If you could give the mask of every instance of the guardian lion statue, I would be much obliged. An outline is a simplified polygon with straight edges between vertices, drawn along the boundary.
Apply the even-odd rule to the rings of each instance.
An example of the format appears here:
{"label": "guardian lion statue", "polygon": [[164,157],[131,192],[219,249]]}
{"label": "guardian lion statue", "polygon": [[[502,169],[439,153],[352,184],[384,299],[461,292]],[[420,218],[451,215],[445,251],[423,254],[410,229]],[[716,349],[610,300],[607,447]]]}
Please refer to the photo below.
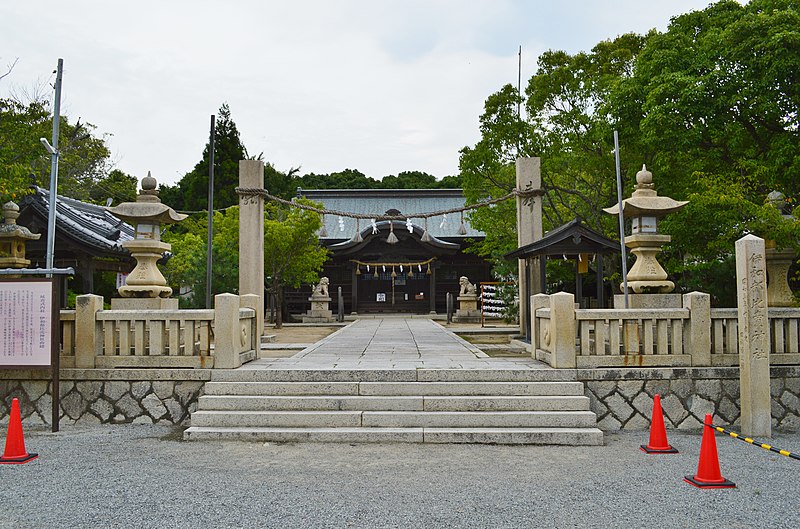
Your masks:
{"label": "guardian lion statue", "polygon": [[470,282],[466,276],[461,276],[459,280],[460,289],[459,296],[476,296],[476,289],[474,285]]}
{"label": "guardian lion statue", "polygon": [[320,282],[313,287],[312,296],[315,297],[329,297],[329,293],[328,289],[329,283],[329,279],[326,277],[321,277]]}

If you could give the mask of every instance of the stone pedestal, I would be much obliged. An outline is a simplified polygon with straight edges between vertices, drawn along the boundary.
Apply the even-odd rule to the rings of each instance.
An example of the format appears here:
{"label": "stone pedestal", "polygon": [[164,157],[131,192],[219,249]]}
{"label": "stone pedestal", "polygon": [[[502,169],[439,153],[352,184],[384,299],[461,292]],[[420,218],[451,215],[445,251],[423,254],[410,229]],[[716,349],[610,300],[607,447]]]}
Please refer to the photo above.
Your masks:
{"label": "stone pedestal", "polygon": [[179,310],[179,300],[176,298],[111,298],[111,310]]}
{"label": "stone pedestal", "polygon": [[[674,283],[667,280],[668,275],[657,260],[656,256],[661,250],[661,245],[670,242],[671,238],[669,235],[638,233],[625,238],[625,244],[636,257],[636,261],[627,275],[629,292],[640,294],[665,294],[674,291]],[[620,284],[620,290],[624,289],[624,284]]]}
{"label": "stone pedestal", "polygon": [[160,241],[145,239],[133,239],[123,243],[122,246],[130,251],[132,256],[136,259],[136,265],[132,272],[127,276],[126,284],[118,289],[120,295],[129,298],[169,298],[172,293],[172,289],[166,285],[166,281],[158,268],[157,263],[164,253],[170,250],[171,245]]}
{"label": "stone pedestal", "polygon": [[459,307],[454,316],[454,322],[461,323],[479,323],[481,318],[481,313],[477,306],[478,295],[463,295],[456,297],[459,303]]}
{"label": "stone pedestal", "polygon": [[752,235],[748,235],[736,241],[736,265],[738,304],[739,359],[740,369],[741,425],[743,435],[751,437],[771,437],[770,357],[769,322],[768,318],[765,251],[764,240]]}
{"label": "stone pedestal", "polygon": [[[682,296],[679,294],[628,294],[628,300],[629,304],[628,308],[635,309],[648,309],[671,308],[682,308]],[[621,295],[614,295],[613,304],[615,309],[625,309],[625,297],[622,293]]]}
{"label": "stone pedestal", "polygon": [[302,318],[303,323],[330,323],[334,321],[332,312],[329,308],[331,299],[329,296],[312,296],[308,298],[311,303],[311,308]]}
{"label": "stone pedestal", "polygon": [[767,248],[766,253],[767,285],[767,292],[768,306],[775,307],[787,307],[794,306],[794,298],[790,287],[788,283],[788,276],[789,270],[796,257],[794,249],[785,249]]}

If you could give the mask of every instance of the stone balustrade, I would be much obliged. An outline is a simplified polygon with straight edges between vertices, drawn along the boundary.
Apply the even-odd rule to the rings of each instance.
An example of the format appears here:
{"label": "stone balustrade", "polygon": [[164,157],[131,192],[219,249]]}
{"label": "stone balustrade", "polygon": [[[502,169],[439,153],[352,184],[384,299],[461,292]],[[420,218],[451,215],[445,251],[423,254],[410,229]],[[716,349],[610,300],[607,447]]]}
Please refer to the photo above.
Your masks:
{"label": "stone balustrade", "polygon": [[76,311],[61,311],[62,346],[61,351],[62,367],[83,369],[106,368],[235,368],[257,356],[259,344],[258,322],[256,317],[257,295],[238,296],[231,294],[215,295],[215,309],[173,310],[103,310],[103,298],[93,295],[78,296]]}
{"label": "stone balustrade", "polygon": [[[554,367],[563,368],[649,367],[722,367],[739,366],[737,309],[711,309],[709,295],[695,292],[683,295],[683,308],[674,309],[575,309],[574,295],[565,293],[549,295],[539,294],[531,297],[532,355]],[[800,308],[769,308],[770,356],[772,365],[800,365]]]}

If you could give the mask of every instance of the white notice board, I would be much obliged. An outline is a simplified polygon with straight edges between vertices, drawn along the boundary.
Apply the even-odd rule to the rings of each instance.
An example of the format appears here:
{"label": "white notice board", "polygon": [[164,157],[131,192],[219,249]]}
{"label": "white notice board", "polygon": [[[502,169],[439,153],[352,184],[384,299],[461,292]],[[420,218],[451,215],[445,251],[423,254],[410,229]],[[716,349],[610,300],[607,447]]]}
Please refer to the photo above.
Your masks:
{"label": "white notice board", "polygon": [[0,281],[0,367],[51,367],[53,301],[53,282],[49,280],[15,280],[11,281]]}

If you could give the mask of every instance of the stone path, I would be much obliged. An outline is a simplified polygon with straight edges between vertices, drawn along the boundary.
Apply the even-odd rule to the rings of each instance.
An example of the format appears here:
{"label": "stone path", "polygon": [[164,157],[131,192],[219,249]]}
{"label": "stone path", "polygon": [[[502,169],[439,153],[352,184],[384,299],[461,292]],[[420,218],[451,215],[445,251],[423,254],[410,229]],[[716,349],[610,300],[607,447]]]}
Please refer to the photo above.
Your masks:
{"label": "stone path", "polygon": [[543,369],[547,366],[530,358],[491,358],[479,349],[432,320],[426,319],[390,319],[359,320],[317,342],[289,358],[263,359],[248,363],[240,369]]}

